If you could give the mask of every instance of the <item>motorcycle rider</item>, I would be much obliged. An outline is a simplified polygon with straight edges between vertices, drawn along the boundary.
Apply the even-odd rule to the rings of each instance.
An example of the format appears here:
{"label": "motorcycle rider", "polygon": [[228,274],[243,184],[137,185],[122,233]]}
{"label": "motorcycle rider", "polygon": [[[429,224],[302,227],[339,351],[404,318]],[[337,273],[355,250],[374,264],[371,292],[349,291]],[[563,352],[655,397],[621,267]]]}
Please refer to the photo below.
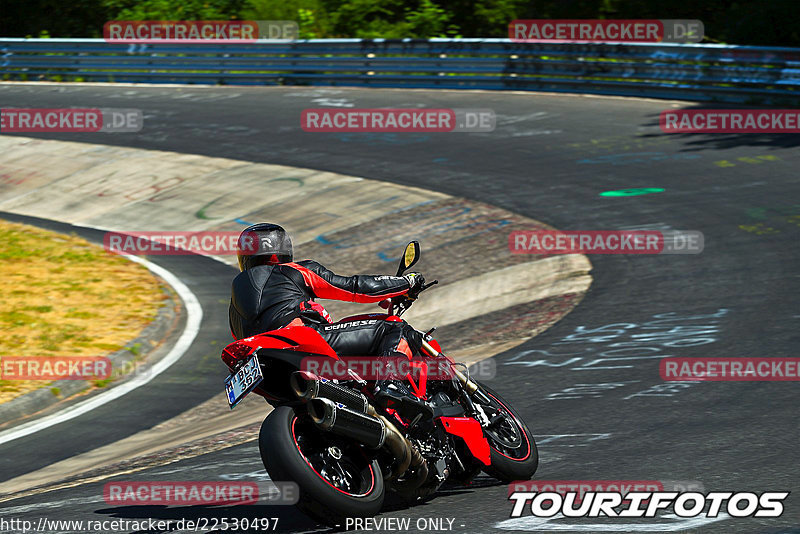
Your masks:
{"label": "motorcycle rider", "polygon": [[292,239],[280,225],[261,222],[244,229],[239,237],[237,251],[240,272],[233,281],[229,315],[230,328],[234,338],[240,339],[291,325],[304,325],[315,329],[337,354],[344,356],[361,355],[392,356],[400,354],[410,357],[419,352],[421,345],[421,335],[404,321],[379,319],[332,322],[328,313],[315,299],[331,299],[351,302],[370,303],[418,291],[425,283],[421,273],[412,272],[402,276],[371,275],[339,276],[313,260],[293,261]]}

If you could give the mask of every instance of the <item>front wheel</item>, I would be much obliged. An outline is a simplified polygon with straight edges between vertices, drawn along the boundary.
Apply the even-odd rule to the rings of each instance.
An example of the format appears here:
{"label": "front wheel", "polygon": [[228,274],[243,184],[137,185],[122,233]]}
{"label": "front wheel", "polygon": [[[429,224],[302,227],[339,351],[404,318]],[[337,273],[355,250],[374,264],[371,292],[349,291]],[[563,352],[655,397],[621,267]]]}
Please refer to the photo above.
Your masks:
{"label": "front wheel", "polygon": [[304,417],[299,417],[290,407],[282,406],[277,408],[267,417],[262,425],[259,437],[259,446],[262,460],[272,481],[292,481],[298,484],[300,496],[297,506],[309,516],[330,526],[342,525],[346,517],[371,517],[378,514],[382,506],[385,491],[382,474],[378,462],[367,459],[360,446],[319,430],[311,421]]}
{"label": "front wheel", "polygon": [[530,431],[516,411],[498,394],[486,385],[479,383],[479,391],[472,396],[473,402],[481,405],[489,421],[489,425],[483,429],[490,446],[491,465],[483,469],[490,475],[504,482],[510,482],[516,480],[528,480],[532,478],[538,468],[538,453],[535,441]]}

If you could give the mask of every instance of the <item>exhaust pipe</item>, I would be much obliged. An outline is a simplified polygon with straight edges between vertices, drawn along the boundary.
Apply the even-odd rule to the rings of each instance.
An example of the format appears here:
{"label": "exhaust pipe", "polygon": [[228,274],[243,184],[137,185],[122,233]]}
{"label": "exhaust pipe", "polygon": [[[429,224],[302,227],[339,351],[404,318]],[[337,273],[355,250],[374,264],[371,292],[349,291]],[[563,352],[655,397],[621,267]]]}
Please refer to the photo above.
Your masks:
{"label": "exhaust pipe", "polygon": [[402,482],[402,489],[415,489],[426,481],[428,474],[427,463],[418,450],[406,437],[402,435],[392,422],[382,415],[377,414],[374,407],[370,405],[368,413],[384,423],[387,430],[385,442],[385,446],[398,461],[391,474],[386,478],[393,480],[403,475],[412,467],[415,471],[415,475],[412,479]]}
{"label": "exhaust pipe", "polygon": [[355,440],[373,449],[379,449],[384,445],[387,434],[385,423],[379,419],[356,411],[322,397],[310,400],[307,405],[308,412],[312,420],[320,429]]}
{"label": "exhaust pipe", "polygon": [[397,461],[393,470],[386,478],[392,480],[406,474],[408,470],[413,468],[414,476],[410,479],[398,483],[404,489],[415,489],[426,481],[428,474],[427,463],[415,446],[397,430],[394,424],[383,416],[376,413],[375,408],[369,405],[367,414],[360,413],[325,398],[318,397],[310,400],[307,404],[308,413],[312,420],[320,429],[355,440],[372,449],[386,448]]}
{"label": "exhaust pipe", "polygon": [[379,414],[364,395],[319,377],[307,371],[297,371],[290,376],[290,385],[298,399],[306,403],[310,417],[319,428],[357,441],[373,449],[386,448],[397,460],[391,474],[386,478],[395,479],[403,475],[412,467],[416,473],[413,479],[402,482],[403,486],[414,490],[427,479],[428,470],[426,461],[415,447],[397,428],[390,420]]}
{"label": "exhaust pipe", "polygon": [[345,387],[335,384],[329,380],[323,379],[308,371],[296,371],[290,377],[290,386],[298,399],[305,403],[317,398],[328,399],[360,413],[366,413],[369,406],[369,401],[364,395]]}

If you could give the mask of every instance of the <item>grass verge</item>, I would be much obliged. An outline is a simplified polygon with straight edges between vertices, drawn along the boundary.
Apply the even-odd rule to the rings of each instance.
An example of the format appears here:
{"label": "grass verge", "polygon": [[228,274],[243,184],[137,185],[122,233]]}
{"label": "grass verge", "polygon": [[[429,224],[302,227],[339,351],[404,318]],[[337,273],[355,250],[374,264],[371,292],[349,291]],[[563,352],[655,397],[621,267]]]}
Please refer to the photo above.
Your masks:
{"label": "grass verge", "polygon": [[[113,254],[74,235],[64,235],[21,224],[0,221],[0,367],[3,355],[27,357],[86,356],[103,356],[120,349],[156,317],[159,308],[167,297],[160,282],[144,267]],[[49,384],[42,381],[0,379],[0,403]]]}

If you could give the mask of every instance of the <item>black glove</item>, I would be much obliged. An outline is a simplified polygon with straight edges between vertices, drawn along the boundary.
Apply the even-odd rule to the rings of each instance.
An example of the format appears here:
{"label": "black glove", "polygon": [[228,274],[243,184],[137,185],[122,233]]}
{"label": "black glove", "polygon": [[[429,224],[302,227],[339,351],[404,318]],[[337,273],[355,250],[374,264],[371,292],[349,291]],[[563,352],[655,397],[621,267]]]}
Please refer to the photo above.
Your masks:
{"label": "black glove", "polygon": [[424,286],[425,282],[424,276],[420,273],[416,272],[412,272],[403,276],[409,283],[410,288],[409,289],[408,294],[410,298],[416,298],[416,297],[423,286]]}

